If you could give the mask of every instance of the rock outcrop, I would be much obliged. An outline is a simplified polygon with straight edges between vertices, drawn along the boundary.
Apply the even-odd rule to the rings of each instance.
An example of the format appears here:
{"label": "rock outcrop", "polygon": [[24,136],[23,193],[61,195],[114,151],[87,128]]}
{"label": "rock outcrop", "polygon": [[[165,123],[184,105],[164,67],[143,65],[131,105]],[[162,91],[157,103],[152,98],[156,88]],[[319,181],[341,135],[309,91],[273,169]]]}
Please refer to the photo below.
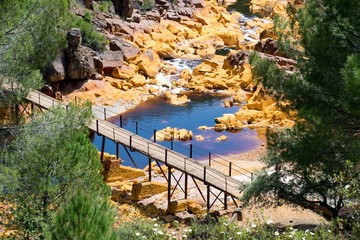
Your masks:
{"label": "rock outcrop", "polygon": [[165,128],[156,132],[156,141],[168,141],[172,140],[170,139],[183,141],[192,140],[193,135],[192,131],[189,131],[185,129],[179,129],[179,130],[176,128],[173,129],[169,127]]}

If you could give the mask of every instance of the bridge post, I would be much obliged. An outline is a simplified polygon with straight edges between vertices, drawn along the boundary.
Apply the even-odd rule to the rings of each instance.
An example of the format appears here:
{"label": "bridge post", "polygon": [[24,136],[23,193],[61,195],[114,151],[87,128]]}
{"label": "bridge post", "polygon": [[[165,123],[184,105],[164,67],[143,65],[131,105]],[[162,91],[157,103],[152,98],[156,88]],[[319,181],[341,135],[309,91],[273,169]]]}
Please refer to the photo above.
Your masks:
{"label": "bridge post", "polygon": [[209,152],[209,168],[211,165],[211,152]]}
{"label": "bridge post", "polygon": [[228,208],[227,203],[228,194],[227,193],[227,178],[225,178],[225,184],[224,199],[224,206],[225,210]]}
{"label": "bridge post", "polygon": [[136,120],[136,135],[138,135],[138,122]]}
{"label": "bridge post", "polygon": [[149,169],[148,167],[149,175],[149,182],[151,182],[152,178],[151,172],[152,168],[151,163],[151,158],[150,157],[148,158],[149,162]]}
{"label": "bridge post", "polygon": [[193,152],[193,146],[194,145],[190,144],[190,158],[192,158]]}
{"label": "bridge post", "polygon": [[232,172],[232,162],[229,162],[229,176],[231,176]]}
{"label": "bridge post", "polygon": [[106,120],[106,108],[104,108],[104,120]]}
{"label": "bridge post", "polygon": [[169,165],[168,170],[168,210],[170,206],[171,196],[171,181],[172,169]]}
{"label": "bridge post", "polygon": [[123,128],[123,122],[122,115],[120,115],[120,127]]}
{"label": "bridge post", "polygon": [[120,143],[116,142],[116,156],[118,160],[119,158],[119,144]]}
{"label": "bridge post", "polygon": [[188,175],[189,174],[185,173],[185,199],[189,198],[188,197]]}
{"label": "bridge post", "polygon": [[207,213],[209,213],[210,209],[210,185],[207,185]]}
{"label": "bridge post", "polygon": [[101,155],[100,160],[101,158],[101,163],[103,163],[104,154],[105,142],[105,136],[103,136],[102,141]]}
{"label": "bridge post", "polygon": [[166,147],[165,152],[165,165],[167,165],[168,151]]}
{"label": "bridge post", "polygon": [[154,129],[154,141],[156,144],[156,129]]}

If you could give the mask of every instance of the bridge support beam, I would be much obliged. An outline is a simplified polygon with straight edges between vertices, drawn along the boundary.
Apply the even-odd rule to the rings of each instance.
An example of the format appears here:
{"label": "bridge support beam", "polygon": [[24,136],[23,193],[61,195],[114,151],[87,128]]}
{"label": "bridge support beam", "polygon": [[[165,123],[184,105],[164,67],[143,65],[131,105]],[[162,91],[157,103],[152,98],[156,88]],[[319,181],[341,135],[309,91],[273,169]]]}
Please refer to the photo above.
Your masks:
{"label": "bridge support beam", "polygon": [[171,181],[172,169],[169,165],[168,170],[168,208],[169,210],[171,199]]}
{"label": "bridge support beam", "polygon": [[104,135],[102,138],[102,144],[101,153],[100,160],[101,158],[101,162],[102,164],[104,159],[104,155],[105,141],[106,139]]}
{"label": "bridge support beam", "polygon": [[120,143],[116,142],[116,158],[119,159],[119,144]]}
{"label": "bridge support beam", "polygon": [[207,202],[206,200],[207,206],[207,213],[209,213],[210,209],[210,185],[207,185]]}
{"label": "bridge support beam", "polygon": [[189,174],[185,173],[185,199],[189,198],[188,197],[188,175]]}
{"label": "bridge support beam", "polygon": [[148,170],[149,174],[149,182],[151,182],[152,178],[152,174],[151,173],[152,169],[151,162],[151,158],[150,157],[148,158],[149,162],[149,166]]}

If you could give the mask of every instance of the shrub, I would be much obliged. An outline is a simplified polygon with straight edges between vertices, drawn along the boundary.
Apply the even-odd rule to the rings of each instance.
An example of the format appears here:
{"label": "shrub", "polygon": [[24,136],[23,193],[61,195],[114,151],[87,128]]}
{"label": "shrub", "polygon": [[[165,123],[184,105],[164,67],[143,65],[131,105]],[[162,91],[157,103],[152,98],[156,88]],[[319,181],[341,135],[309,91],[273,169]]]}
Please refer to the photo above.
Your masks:
{"label": "shrub", "polygon": [[227,239],[239,240],[268,239],[320,239],[342,239],[340,234],[335,234],[333,229],[328,226],[321,226],[312,231],[308,230],[304,231],[289,227],[281,231],[275,228],[271,221],[267,220],[265,224],[252,224],[247,228],[241,228],[234,224],[228,224],[227,219],[224,217],[216,219],[208,216],[204,220],[194,219],[190,228],[184,230],[183,238],[192,239],[206,239],[210,240]]}
{"label": "shrub", "polygon": [[111,6],[112,8],[113,3],[110,1],[102,1],[100,2],[98,7],[100,11],[107,13],[111,12],[110,11]]}
{"label": "shrub", "polygon": [[70,28],[80,28],[82,37],[82,45],[86,46],[96,51],[104,51],[107,43],[106,37],[100,33],[94,30],[94,27],[88,22],[84,19],[78,17],[74,15],[71,15],[70,19]]}
{"label": "shrub", "polygon": [[134,240],[143,239],[156,240],[168,240],[169,238],[168,234],[166,233],[166,229],[164,225],[163,224],[158,222],[154,222],[150,220],[136,219],[132,221],[126,222],[121,225],[118,230],[120,238],[121,239]]}
{"label": "shrub", "polygon": [[153,6],[153,4],[152,0],[144,0],[143,5],[143,9],[147,11],[152,10]]}
{"label": "shrub", "polygon": [[92,21],[92,17],[89,11],[87,10],[84,15],[83,20],[89,23],[93,22]]}

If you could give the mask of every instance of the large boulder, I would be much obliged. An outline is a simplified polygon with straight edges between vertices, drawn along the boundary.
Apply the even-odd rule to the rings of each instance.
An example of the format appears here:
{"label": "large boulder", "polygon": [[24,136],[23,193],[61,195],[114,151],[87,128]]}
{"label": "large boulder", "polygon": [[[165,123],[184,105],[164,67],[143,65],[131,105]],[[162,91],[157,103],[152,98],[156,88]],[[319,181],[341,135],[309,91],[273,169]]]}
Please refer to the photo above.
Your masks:
{"label": "large boulder", "polygon": [[110,43],[110,50],[114,51],[118,51],[118,50],[122,51],[123,55],[125,61],[130,61],[136,58],[140,51],[140,49],[128,42],[122,39],[118,38],[119,39],[113,40]]}
{"label": "large boulder", "polygon": [[129,18],[131,17],[134,10],[133,4],[133,0],[112,0],[115,10],[115,11],[119,13],[122,18]]}
{"label": "large boulder", "polygon": [[146,84],[146,80],[144,76],[142,75],[136,74],[130,81],[131,84],[136,87],[141,87],[145,85]]}
{"label": "large boulder", "polygon": [[66,70],[67,68],[67,78],[72,79],[89,79],[95,69],[93,57],[97,55],[94,51],[89,48],[81,46],[79,47],[69,47],[67,50],[67,60],[68,64]]}
{"label": "large boulder", "polygon": [[64,80],[66,76],[65,69],[64,53],[61,53],[53,62],[44,67],[44,68],[42,71],[44,79],[46,82],[51,83],[58,82]]}
{"label": "large boulder", "polygon": [[225,60],[223,65],[223,69],[227,70],[236,69],[242,69],[239,71],[243,70],[243,67],[246,62],[248,62],[248,57],[250,53],[247,51],[240,51],[234,54],[229,54]]}
{"label": "large boulder", "polygon": [[99,58],[95,58],[95,64],[96,68],[99,73],[103,72],[106,74],[110,75],[112,72],[113,68],[117,67],[121,67],[123,64],[123,55],[122,51],[104,51],[104,52],[100,54]]}
{"label": "large boulder", "polygon": [[144,72],[146,76],[153,78],[156,78],[158,71],[159,66],[160,68],[160,63],[155,59],[153,51],[149,49],[138,58],[137,62],[137,66]]}
{"label": "large boulder", "polygon": [[67,38],[69,46],[70,47],[78,48],[81,44],[82,39],[81,35],[80,28],[72,28],[67,34]]}
{"label": "large boulder", "polygon": [[117,67],[113,68],[111,75],[115,78],[125,79],[129,79],[133,77],[134,77],[135,73],[134,68],[124,65],[120,68]]}
{"label": "large boulder", "polygon": [[139,183],[133,184],[132,190],[130,198],[133,201],[138,201],[143,199],[148,198],[157,194],[167,191],[168,187],[167,188],[167,184],[163,183],[153,182],[142,182],[144,183]]}
{"label": "large boulder", "polygon": [[93,0],[83,0],[83,2],[86,8],[92,9],[93,7]]}

